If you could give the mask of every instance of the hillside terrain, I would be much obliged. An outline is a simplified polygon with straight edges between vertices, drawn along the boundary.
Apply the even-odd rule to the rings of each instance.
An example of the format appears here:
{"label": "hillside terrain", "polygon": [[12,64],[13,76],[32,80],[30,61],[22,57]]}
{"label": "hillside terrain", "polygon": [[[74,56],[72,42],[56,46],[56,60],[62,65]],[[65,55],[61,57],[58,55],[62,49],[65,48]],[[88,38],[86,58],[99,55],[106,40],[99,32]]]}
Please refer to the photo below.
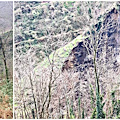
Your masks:
{"label": "hillside terrain", "polygon": [[15,2],[15,62],[14,60],[15,66],[15,118],[43,118],[66,118],[70,119],[81,118],[113,118],[120,118],[120,78],[120,53],[119,55],[120,49],[120,3],[118,2],[93,2],[85,1],[87,2],[80,1],[58,2],[27,2],[29,1],[23,2]]}
{"label": "hillside terrain", "polygon": [[[65,45],[69,42],[71,41],[86,30],[88,22],[92,23],[92,18],[89,22],[84,16],[84,10],[89,11],[89,7],[87,9],[87,3],[83,2],[73,2],[74,1],[68,2],[40,2],[36,1],[38,2],[16,2],[15,5],[15,40],[16,46],[22,45],[24,46],[25,45],[27,49],[29,45],[36,45],[36,46],[39,52],[36,53],[39,58],[43,59],[46,55],[44,51],[40,48],[46,44],[47,42],[47,46],[51,46],[51,47],[54,46],[53,50],[49,49],[49,54],[55,49],[55,50]],[[101,15],[99,14],[102,13],[106,7],[104,4],[101,9],[98,9],[97,13],[97,17]],[[82,4],[85,3],[86,7],[82,10],[80,6],[84,5]],[[105,3],[111,6],[111,2],[110,2]],[[95,3],[90,3],[91,7]],[[57,41],[59,38],[59,46],[57,42]],[[99,2],[97,6],[100,6]],[[52,41],[52,46],[51,45],[51,44]]]}
{"label": "hillside terrain", "polygon": [[13,7],[12,9],[13,3],[10,1],[1,1],[0,4],[0,24],[1,22],[0,27],[0,119],[12,119],[13,117],[13,84],[13,33],[12,27],[13,12],[12,14]]}
{"label": "hillside terrain", "polygon": [[[13,104],[13,69],[12,71],[13,67],[13,51],[12,53],[13,49],[13,33],[14,32],[10,31],[8,32],[7,32],[1,35],[2,43],[2,45],[0,41],[0,98],[1,96],[0,105],[0,118],[6,119],[8,118],[12,118],[13,114],[12,116]],[[8,78],[6,78],[7,74],[6,73],[6,68],[8,72]],[[6,62],[6,67],[5,64],[5,60]]]}

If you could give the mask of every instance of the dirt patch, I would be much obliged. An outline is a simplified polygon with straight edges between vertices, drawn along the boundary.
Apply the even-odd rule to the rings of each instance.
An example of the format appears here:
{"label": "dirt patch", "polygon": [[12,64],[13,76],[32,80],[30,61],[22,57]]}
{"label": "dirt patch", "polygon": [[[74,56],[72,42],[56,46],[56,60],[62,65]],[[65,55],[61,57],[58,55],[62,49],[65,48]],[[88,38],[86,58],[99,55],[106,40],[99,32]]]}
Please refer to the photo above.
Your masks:
{"label": "dirt patch", "polygon": [[11,107],[9,103],[9,96],[7,95],[4,96],[0,94],[0,120],[1,118],[4,119],[12,119],[13,117],[13,113]]}
{"label": "dirt patch", "polygon": [[12,109],[10,104],[9,97],[8,95],[3,95],[1,91],[0,92],[0,119],[12,119],[13,118],[13,114]]}

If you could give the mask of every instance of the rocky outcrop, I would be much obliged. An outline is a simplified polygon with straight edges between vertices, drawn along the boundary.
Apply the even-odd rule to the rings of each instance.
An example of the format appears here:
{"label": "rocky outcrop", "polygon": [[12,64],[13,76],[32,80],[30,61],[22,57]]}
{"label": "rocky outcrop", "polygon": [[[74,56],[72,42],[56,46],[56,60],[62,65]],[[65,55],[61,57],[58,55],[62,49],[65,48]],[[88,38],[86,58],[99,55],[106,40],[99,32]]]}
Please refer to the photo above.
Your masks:
{"label": "rocky outcrop", "polygon": [[[111,61],[113,58],[114,56],[114,61],[112,61],[114,65],[115,62],[120,63],[119,61],[120,57],[118,56],[120,56],[119,51],[120,53],[120,12],[119,8],[117,11],[114,7],[110,12],[107,13],[104,19],[103,24],[102,32],[99,32],[100,40],[101,44],[100,42],[98,53],[97,51],[97,57],[99,58],[101,53],[103,52],[102,47],[105,46],[106,48],[106,61],[107,63]],[[90,63],[90,66],[94,66],[92,64],[93,62],[90,55],[89,56],[86,48],[83,43],[84,42],[79,42],[81,43],[78,43],[77,47],[73,48],[68,58],[64,63],[62,70],[67,70],[71,68],[73,68],[73,66],[77,68],[77,70],[81,71],[85,68],[81,67],[82,65],[83,64]],[[99,28],[100,24],[101,23],[95,24],[96,28]],[[86,41],[90,40],[88,38],[84,40]],[[107,40],[106,42],[105,35],[107,36]],[[71,59],[71,55],[72,57],[74,59]],[[87,65],[86,67],[88,67]]]}
{"label": "rocky outcrop", "polygon": [[[104,50],[105,55],[105,61],[104,65],[101,63],[100,64],[104,67],[105,64],[105,68],[106,72],[101,74],[103,74],[103,75],[99,77],[101,94],[103,95],[106,100],[107,98],[108,93],[107,89],[110,89],[111,91],[116,88],[115,87],[118,80],[120,68],[120,9],[116,10],[118,9],[113,8],[112,10],[105,14],[104,20],[103,23],[103,28],[102,26],[101,28],[99,23],[94,26],[99,27],[97,28],[102,29],[101,32],[98,29],[99,35],[99,42],[101,42],[99,45],[97,53],[97,58],[98,62],[101,62],[99,59],[101,59],[103,54],[102,54],[104,49],[105,51]],[[79,79],[76,83],[76,79],[74,79],[74,93],[75,101],[78,101],[78,98],[81,97],[81,101],[87,106],[85,109],[90,116],[91,111],[88,109],[91,107],[89,103],[90,103],[90,85],[92,85],[95,92],[95,84],[94,71],[93,58],[92,53],[89,54],[87,53],[91,51],[87,51],[86,47],[84,45],[84,41],[80,41],[77,46],[73,48],[67,59],[64,63],[62,70],[63,70],[63,73],[72,69],[75,72],[71,75],[74,76],[74,73],[79,73]],[[85,41],[88,41],[88,45],[90,43],[89,40],[91,39],[87,38],[86,37]],[[84,34],[87,35],[87,34],[88,33]],[[90,47],[88,46],[87,46],[88,48]],[[107,72],[107,76],[106,74]]]}

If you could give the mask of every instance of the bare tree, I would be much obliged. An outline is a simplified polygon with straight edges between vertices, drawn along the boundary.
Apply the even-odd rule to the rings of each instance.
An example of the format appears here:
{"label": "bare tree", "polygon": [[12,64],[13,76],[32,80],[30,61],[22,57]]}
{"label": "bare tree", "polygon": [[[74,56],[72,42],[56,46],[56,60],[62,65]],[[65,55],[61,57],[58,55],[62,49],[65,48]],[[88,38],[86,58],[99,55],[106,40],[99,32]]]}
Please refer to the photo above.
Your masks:
{"label": "bare tree", "polygon": [[[110,14],[112,18],[107,22],[108,18],[104,16],[109,15],[105,9],[106,5],[113,7],[112,2],[85,2],[65,2],[46,2],[49,6],[47,9],[46,6],[41,6],[45,3],[39,3],[29,2],[30,5],[37,4],[41,9],[31,10],[33,12],[29,12],[29,4],[27,7],[20,7],[22,6],[26,6],[26,2],[16,2],[16,9],[19,11],[16,11],[16,17],[25,16],[20,19],[16,19],[16,34],[15,53],[15,100],[16,108],[15,114],[16,118],[90,118],[92,114],[92,110],[94,109],[94,118],[105,118],[104,110],[103,106],[106,99],[107,101],[107,90],[112,84],[108,83],[108,79],[111,78],[113,82],[115,75],[111,77],[109,74],[114,71],[113,67],[115,62],[114,51],[114,47],[113,49],[108,45],[110,37],[107,35],[109,27],[119,27],[114,25],[116,18],[114,14]],[[32,17],[33,13],[35,18],[40,17],[39,29],[35,30],[31,29],[32,28],[36,29],[33,23],[31,28],[26,27],[20,34],[20,28],[18,31],[17,27],[21,23],[17,22],[19,20],[23,21],[22,28],[26,24],[28,25],[27,20],[31,22]],[[90,95],[93,95],[92,97],[96,102],[91,109],[91,102]],[[76,26],[80,26],[77,24],[81,24],[80,29],[75,30]],[[101,100],[101,94],[104,94],[104,101]],[[66,14],[74,12],[72,16]],[[73,24],[73,29],[69,31],[69,29]],[[90,85],[93,86],[93,92],[90,88]],[[32,43],[36,40],[36,44]],[[90,94],[90,89],[92,92],[92,94]],[[57,13],[58,15],[59,16],[57,20]],[[80,31],[81,35],[78,35]],[[22,12],[20,13],[19,8]],[[36,36],[39,34],[40,37]],[[68,7],[70,9],[65,9]],[[34,20],[33,22],[38,22]],[[56,8],[53,6],[57,6]],[[76,38],[74,37],[79,36]]]}

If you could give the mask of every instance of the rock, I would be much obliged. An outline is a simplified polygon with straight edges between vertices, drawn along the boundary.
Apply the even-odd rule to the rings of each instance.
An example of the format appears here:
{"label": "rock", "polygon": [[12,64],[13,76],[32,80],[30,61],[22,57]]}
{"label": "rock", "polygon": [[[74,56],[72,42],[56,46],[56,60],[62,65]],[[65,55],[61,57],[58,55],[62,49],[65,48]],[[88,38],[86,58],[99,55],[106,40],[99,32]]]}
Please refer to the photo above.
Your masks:
{"label": "rock", "polygon": [[[120,63],[120,59],[119,55],[115,55],[116,53],[114,52],[116,47],[119,54],[119,50],[118,49],[120,48],[119,41],[119,37],[115,37],[118,36],[119,36],[119,34],[118,30],[117,30],[119,26],[118,25],[120,24],[119,21],[120,17],[119,19],[118,11],[114,8],[109,12],[108,12],[103,23],[104,26],[103,27],[104,29],[108,28],[107,29],[106,31],[102,33],[100,33],[102,32],[98,33],[103,35],[103,38],[100,39],[100,43],[97,53],[97,58],[99,61],[99,57],[100,58],[103,51],[103,46],[106,46],[106,62],[111,61],[113,59],[112,56],[115,56],[118,63],[119,61]],[[73,48],[69,56],[70,58],[70,56],[74,56],[74,60],[71,62],[73,62],[75,67],[80,71],[84,71],[85,70],[84,67],[80,67],[83,63],[86,64],[86,68],[91,67],[93,67],[93,56],[89,55],[88,54],[87,50],[83,43],[84,42],[80,42],[77,47]],[[65,70],[65,67],[69,68],[71,68],[66,65],[72,60],[69,60],[69,57],[67,61],[65,61],[66,67],[65,65],[64,68]],[[104,38],[104,34],[107,34],[108,37],[107,42],[107,44]],[[97,29],[98,30],[99,30],[101,25],[99,23],[95,25]],[[86,42],[87,40],[89,44],[89,39],[85,39]],[[111,26],[111,27],[107,25],[110,24]],[[90,65],[90,66],[87,65],[91,64]],[[112,18],[112,23],[111,21]],[[89,49],[89,46],[88,47]],[[114,60],[113,61],[114,63]]]}

